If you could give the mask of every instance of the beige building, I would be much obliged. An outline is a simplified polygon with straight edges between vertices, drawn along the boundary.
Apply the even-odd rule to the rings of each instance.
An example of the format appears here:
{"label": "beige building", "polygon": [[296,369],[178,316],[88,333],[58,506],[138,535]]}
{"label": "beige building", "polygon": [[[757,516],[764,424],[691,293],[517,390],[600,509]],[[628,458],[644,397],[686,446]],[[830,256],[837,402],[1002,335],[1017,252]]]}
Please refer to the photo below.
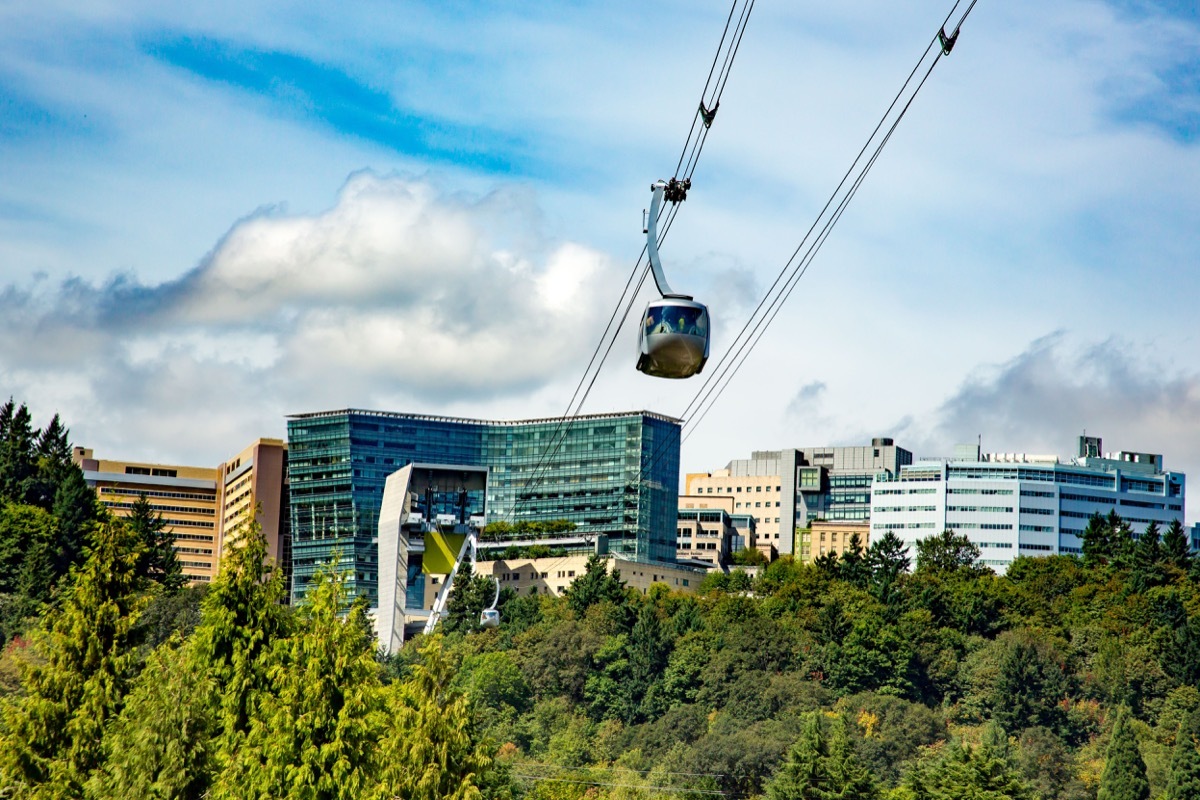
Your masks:
{"label": "beige building", "polygon": [[688,496],[723,497],[733,500],[733,508],[727,511],[731,516],[748,515],[754,517],[758,549],[779,545],[781,526],[781,511],[782,483],[779,475],[734,475],[728,468],[707,473],[688,473],[685,480],[685,491]]}
{"label": "beige building", "polygon": [[860,545],[865,552],[869,545],[869,522],[812,521],[809,528],[799,530],[800,550],[799,561],[811,562],[823,555],[832,554],[839,557],[849,548],[852,535],[858,533]]}
{"label": "beige building", "polygon": [[[733,523],[732,512],[735,503],[733,496],[719,495],[710,496],[706,495],[680,495],[677,522],[677,542],[676,559],[685,562],[702,562],[708,564],[710,569],[717,570],[728,566],[740,533]],[[752,539],[748,541],[742,538],[742,545],[753,547]]]}
{"label": "beige building", "polygon": [[217,471],[211,468],[158,464],[94,458],[92,449],[74,447],[73,460],[83,471],[87,484],[94,489],[101,504],[117,517],[127,517],[141,494],[162,517],[168,531],[176,538],[174,548],[184,576],[193,584],[207,583],[215,576],[219,562],[219,546],[217,519]]}
{"label": "beige building", "polygon": [[[561,596],[576,578],[584,574],[590,554],[585,551],[557,557],[501,559],[490,561],[479,561],[475,566],[475,574],[494,576],[502,590],[507,588],[519,595],[542,594]],[[606,560],[608,571],[618,570],[623,583],[645,594],[653,584],[660,583],[673,590],[693,593],[707,572],[702,569],[627,561],[610,555]],[[446,576],[428,575],[425,584],[424,607],[431,610]]]}
{"label": "beige building", "polygon": [[216,484],[218,516],[217,540],[220,554],[236,542],[242,526],[250,521],[257,507],[259,521],[266,540],[269,558],[286,567],[290,561],[290,543],[288,519],[286,474],[287,446],[281,439],[260,438],[218,466]]}

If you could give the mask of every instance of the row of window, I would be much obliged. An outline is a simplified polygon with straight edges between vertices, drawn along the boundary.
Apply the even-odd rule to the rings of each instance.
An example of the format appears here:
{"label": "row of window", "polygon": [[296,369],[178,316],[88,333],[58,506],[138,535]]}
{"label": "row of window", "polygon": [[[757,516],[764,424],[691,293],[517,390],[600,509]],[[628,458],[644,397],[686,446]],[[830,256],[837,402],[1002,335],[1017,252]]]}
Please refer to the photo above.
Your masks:
{"label": "row of window", "polygon": [[1008,489],[1004,489],[984,488],[980,489],[970,488],[947,488],[947,494],[985,495],[1012,495],[1014,490]]}
{"label": "row of window", "polygon": [[134,496],[143,494],[147,497],[191,500],[211,502],[215,499],[215,493],[203,494],[139,489],[135,490],[105,486],[100,488],[100,494],[113,494],[123,496]]}
{"label": "row of window", "polygon": [[[152,509],[156,512],[169,512],[190,513],[205,516],[213,516],[216,510],[212,508],[158,505],[154,505]],[[136,503],[102,500],[102,502],[107,508],[132,510]]]}
{"label": "row of window", "polygon": [[947,512],[971,512],[994,513],[1012,513],[1014,507],[982,506],[947,506]]}
{"label": "row of window", "polygon": [[[718,486],[715,493],[742,493],[744,488],[740,486],[735,488]],[[749,493],[750,491],[762,492],[764,487],[761,485],[752,487],[749,486],[745,487],[745,492]],[[714,493],[714,487],[709,486],[701,490],[709,494]],[[774,491],[779,492],[781,489],[781,485],[776,485]],[[771,491],[771,486],[766,486],[767,491]]]}
{"label": "row of window", "polygon": [[959,523],[955,522],[948,526],[954,529],[969,529],[992,530],[1013,530],[1012,524],[1004,523]]}

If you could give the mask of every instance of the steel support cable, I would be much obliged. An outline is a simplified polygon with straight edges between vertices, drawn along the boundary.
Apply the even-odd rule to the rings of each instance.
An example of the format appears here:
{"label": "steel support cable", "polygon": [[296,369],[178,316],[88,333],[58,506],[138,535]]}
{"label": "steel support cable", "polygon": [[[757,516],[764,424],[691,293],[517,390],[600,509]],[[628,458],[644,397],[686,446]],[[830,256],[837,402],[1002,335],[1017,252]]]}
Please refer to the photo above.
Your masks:
{"label": "steel support cable", "polygon": [[937,39],[936,34],[921,55],[914,67],[836,187],[795,250],[773,282],[729,347],[722,355],[690,403],[679,416],[685,419],[711,384],[720,380],[731,353],[759,318],[764,306],[773,296],[791,264],[837,198],[842,189],[853,173],[856,167],[908,87],[921,65],[927,58]]}
{"label": "steel support cable", "polygon": [[[615,328],[611,328],[612,336],[608,336],[610,328],[606,328],[593,357],[593,362],[608,337],[608,345],[577,406],[573,395],[567,414],[561,418],[552,435],[550,445],[543,453],[531,476],[518,492],[527,496],[523,500],[519,497],[515,499],[513,507],[508,516],[510,523],[514,519],[518,506],[525,505],[531,497],[530,493],[540,485],[546,468],[556,455],[570,431],[570,426],[578,416],[586,399],[595,383],[616,341],[649,272],[649,266],[642,267],[640,277],[632,293],[628,293],[628,288],[641,265],[641,256],[637,262],[610,320],[610,325],[620,307],[621,302],[628,296],[624,311]],[[678,205],[672,205],[669,212],[665,209],[660,210],[660,218],[664,212],[670,214],[664,227],[663,240],[669,231],[678,211]],[[583,383],[588,379],[591,363],[576,389],[576,396]],[[644,246],[642,256],[646,252]]]}
{"label": "steel support cable", "polygon": [[[738,0],[733,1],[716,51],[703,89],[701,93],[701,102],[703,102],[711,84],[713,75],[727,36],[730,24],[737,6]],[[675,175],[677,176],[686,154],[698,121],[701,116],[698,108],[693,117],[692,122],[675,170]]]}
{"label": "steel support cable", "polygon": [[657,791],[722,796],[727,796],[727,792],[711,789],[697,789],[682,787],[658,786],[642,786],[635,784],[627,784],[559,778],[526,775],[514,773],[514,777],[526,780],[555,782],[570,784],[603,787],[636,789],[646,791]]}
{"label": "steel support cable", "polygon": [[[893,133],[904,113],[897,118],[860,174],[816,239],[786,284],[782,293],[763,323],[757,330],[754,340],[723,381],[710,401],[698,408],[699,416],[688,421],[684,426],[691,428],[682,436],[682,441],[686,441],[707,415],[728,386],[773,321],[810,265],[846,209]],[[938,61],[935,60],[926,74],[926,79]]]}
{"label": "steel support cable", "polygon": [[[701,105],[707,108],[711,113],[715,113],[726,85],[754,4],[756,0],[745,0],[741,14],[720,72],[711,98],[706,101],[705,97],[709,88],[707,82],[701,98]],[[692,155],[688,156],[688,163],[682,170],[688,181],[693,173],[709,129],[707,124],[701,128],[700,134],[692,146]],[[702,116],[699,107],[692,122],[694,132],[696,121]],[[675,177],[679,177],[680,166],[683,162],[683,155],[681,154],[680,164],[677,164]],[[691,142],[691,130],[687,141]],[[689,145],[685,144],[684,153]]]}
{"label": "steel support cable", "polygon": [[[569,432],[571,423],[578,417],[626,319],[645,277],[645,270],[626,306],[625,311],[614,329],[612,324],[646,253],[645,246],[639,257],[582,376],[568,404],[567,412],[561,417],[551,437],[551,448],[544,452],[530,478],[522,486],[507,517],[510,521],[514,519],[519,506],[524,505],[520,500],[521,493],[526,495],[540,484],[545,469],[558,451]],[[702,104],[710,88],[714,88],[712,102],[718,103],[726,85],[755,0],[733,0],[722,35],[701,95]],[[685,179],[690,180],[707,138],[709,125],[700,127],[700,134],[693,139],[701,113],[699,107],[695,113],[676,168],[676,178],[686,155]],[[671,206],[667,222],[660,237],[660,242],[664,242],[678,211],[678,203]],[[733,36],[729,38],[729,27],[739,3],[743,5]],[[595,361],[611,332],[612,337],[599,362]],[[721,60],[722,51],[726,55],[719,72],[716,68],[717,62]],[[586,382],[588,386],[581,397],[578,393]],[[728,36],[731,46],[724,47]],[[687,156],[690,146],[692,155]]]}
{"label": "steel support cable", "polygon": [[[851,165],[795,251],[755,309],[730,347],[718,361],[715,371],[711,372],[700,389],[679,417],[689,420],[683,426],[690,428],[688,435],[692,432],[711,406],[707,401],[719,384],[723,388],[729,381],[726,376],[735,361],[739,366],[744,363],[745,357],[739,359],[752,337],[756,345],[761,336],[758,331],[770,313],[772,321],[778,310],[777,305],[779,296],[785,289],[777,289],[793,262],[825,215],[829,208],[834,202],[865,152],[869,149],[879,131],[887,121],[889,116],[903,96],[908,86],[928,57],[930,52],[939,41],[939,35],[943,33],[946,25],[952,17],[960,4],[961,0],[956,0],[951,10],[947,15],[938,34],[934,35],[909,75]],[[900,114],[870,160],[872,164],[898,123],[911,105],[920,89],[943,53],[939,48],[931,65],[905,104]],[[972,0],[955,27],[953,36],[957,36],[958,32],[978,0]],[[697,411],[702,407],[707,408],[693,424],[687,414]],[[666,442],[652,460],[648,468],[652,468],[660,461]],[[850,196],[856,191],[865,175],[865,170],[855,179]],[[785,283],[785,288],[790,283],[794,289],[793,277],[798,280],[795,267]],[[769,302],[767,310],[763,312],[763,306]],[[792,289],[786,289],[788,295]],[[643,479],[647,471],[643,470]]]}
{"label": "steel support cable", "polygon": [[730,774],[722,773],[692,772],[681,772],[660,770],[656,769],[646,770],[632,768],[610,764],[601,765],[595,764],[582,768],[568,767],[540,762],[522,760],[513,764],[513,768],[521,770],[536,769],[550,770],[560,773],[567,773],[576,772],[582,769],[588,772],[604,771],[613,772],[627,772],[639,774],[659,774],[669,776],[700,777],[729,778]]}
{"label": "steel support cable", "polygon": [[[753,348],[761,338],[762,332],[773,320],[782,304],[790,295],[796,283],[803,275],[811,261],[840,216],[889,140],[944,53],[941,49],[935,51],[935,57],[883,138],[877,146],[871,157],[827,222],[821,234],[817,234],[820,242],[815,241],[800,262],[793,267],[792,263],[800,253],[813,230],[820,222],[829,206],[833,201],[865,151],[870,145],[916,73],[933,48],[960,3],[956,2],[938,34],[934,36],[898,94],[860,152],[822,211],[778,276],[735,341],[741,343],[730,361],[729,353],[733,351],[733,347],[726,351],[719,363],[713,379],[707,380],[681,417],[706,405],[710,409],[712,404],[707,402],[717,385],[722,386],[717,392],[718,397],[733,377],[729,369],[735,373]],[[978,0],[972,1],[955,27],[954,37]],[[790,267],[792,272],[782,289],[772,295],[779,281]],[[685,424],[693,430],[707,412],[707,410],[694,423],[691,419]],[[759,312],[767,298],[772,298],[767,310],[759,317]],[[743,341],[742,336],[757,316],[758,321]]]}

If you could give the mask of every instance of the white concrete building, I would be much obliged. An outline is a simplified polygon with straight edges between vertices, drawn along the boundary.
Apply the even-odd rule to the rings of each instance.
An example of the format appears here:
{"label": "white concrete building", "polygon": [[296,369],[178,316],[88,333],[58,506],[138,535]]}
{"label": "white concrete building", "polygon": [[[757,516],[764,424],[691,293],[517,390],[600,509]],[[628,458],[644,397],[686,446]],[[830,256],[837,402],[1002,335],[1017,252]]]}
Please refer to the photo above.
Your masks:
{"label": "white concrete building", "polygon": [[[1081,554],[1083,531],[1093,513],[1105,515],[1114,510],[1131,526],[1136,537],[1153,520],[1164,528],[1172,519],[1184,520],[1185,475],[1163,471],[1160,455],[1120,452],[1104,456],[1084,455],[1062,464],[1056,456],[1017,454],[981,454],[976,446],[958,449],[955,459],[925,460],[902,467],[897,477],[878,476],[872,486],[870,523],[873,542],[890,530],[909,546],[915,564],[915,542],[948,528],[965,535],[981,549],[981,562],[1002,574],[1017,555]],[[1081,440],[1081,453],[1098,452],[1099,439]]]}

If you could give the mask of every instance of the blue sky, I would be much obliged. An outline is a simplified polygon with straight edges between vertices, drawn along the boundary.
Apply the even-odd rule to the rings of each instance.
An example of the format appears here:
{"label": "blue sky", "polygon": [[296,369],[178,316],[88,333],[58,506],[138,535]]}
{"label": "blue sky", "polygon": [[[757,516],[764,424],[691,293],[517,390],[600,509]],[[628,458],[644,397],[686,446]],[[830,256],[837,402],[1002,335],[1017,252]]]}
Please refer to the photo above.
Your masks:
{"label": "blue sky", "polygon": [[[334,10],[298,3],[82,3],[0,4],[0,387],[44,416],[62,411],[77,441],[110,456],[214,464],[257,435],[283,435],[285,413],[349,406],[507,418],[562,412],[638,251],[649,183],[672,170],[729,6],[723,3],[364,3]],[[796,293],[731,388],[684,448],[685,470],[714,469],[757,448],[859,442],[885,434],[925,456],[982,436],[985,450],[1068,454],[1082,429],[1104,436],[1106,448],[1164,452],[1168,466],[1200,475],[1200,225],[1200,20],[1189,2],[981,0]],[[781,268],[951,4],[949,3],[757,4],[690,197],[664,250],[671,279],[713,306],[717,354]],[[645,408],[676,415],[692,396],[688,386],[644,378],[632,370],[632,330],[598,380],[587,411]]]}

